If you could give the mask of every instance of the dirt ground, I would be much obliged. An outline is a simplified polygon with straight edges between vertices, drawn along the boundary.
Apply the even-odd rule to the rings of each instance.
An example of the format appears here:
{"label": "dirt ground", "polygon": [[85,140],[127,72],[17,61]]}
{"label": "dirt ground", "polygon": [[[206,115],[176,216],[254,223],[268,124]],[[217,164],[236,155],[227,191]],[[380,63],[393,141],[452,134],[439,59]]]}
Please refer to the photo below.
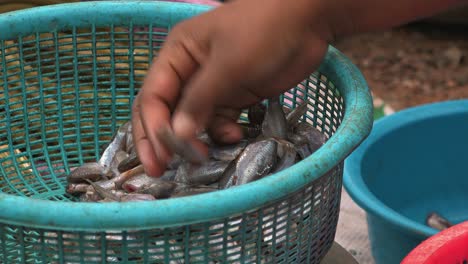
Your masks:
{"label": "dirt ground", "polygon": [[379,97],[396,110],[421,104],[453,99],[468,98],[468,27],[456,26],[448,26],[424,23],[416,23],[389,31],[359,35],[333,44],[351,59],[362,71],[373,93]]}

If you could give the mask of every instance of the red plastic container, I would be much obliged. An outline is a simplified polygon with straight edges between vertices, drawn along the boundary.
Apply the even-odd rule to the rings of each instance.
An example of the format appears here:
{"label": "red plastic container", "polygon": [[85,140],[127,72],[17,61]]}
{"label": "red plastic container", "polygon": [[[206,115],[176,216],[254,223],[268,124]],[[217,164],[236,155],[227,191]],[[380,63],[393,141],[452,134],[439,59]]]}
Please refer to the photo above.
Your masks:
{"label": "red plastic container", "polygon": [[400,264],[468,264],[468,221],[461,223],[453,226],[436,234],[427,239],[410,252],[403,260]]}

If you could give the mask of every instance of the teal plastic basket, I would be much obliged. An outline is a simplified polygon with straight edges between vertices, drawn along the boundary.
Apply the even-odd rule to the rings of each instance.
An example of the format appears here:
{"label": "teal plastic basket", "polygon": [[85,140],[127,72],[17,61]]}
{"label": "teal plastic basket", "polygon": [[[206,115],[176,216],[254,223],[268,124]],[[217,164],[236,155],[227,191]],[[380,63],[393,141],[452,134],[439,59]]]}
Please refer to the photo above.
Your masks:
{"label": "teal plastic basket", "polygon": [[151,1],[107,1],[55,5],[14,12],[0,15],[0,129],[0,263],[307,263],[319,263],[333,243],[339,212],[343,161],[367,136],[372,126],[372,100],[366,83],[358,69],[338,51],[331,46],[319,70],[281,97],[285,106],[294,108],[299,100],[308,100],[309,110],[302,120],[314,125],[328,137],[326,144],[308,158],[285,170],[252,183],[224,190],[187,197],[144,202],[118,203],[83,203],[66,194],[64,174],[83,163],[96,160],[119,126],[130,118],[130,107],[149,65],[161,46],[167,33],[178,22],[209,10],[209,6]]}

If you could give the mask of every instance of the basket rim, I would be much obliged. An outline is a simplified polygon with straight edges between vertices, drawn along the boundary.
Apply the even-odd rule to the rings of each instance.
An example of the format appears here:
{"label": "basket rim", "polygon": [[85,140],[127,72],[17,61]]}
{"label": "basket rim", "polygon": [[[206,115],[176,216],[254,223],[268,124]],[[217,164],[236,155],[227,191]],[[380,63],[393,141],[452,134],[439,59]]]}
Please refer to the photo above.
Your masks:
{"label": "basket rim", "polygon": [[429,119],[438,118],[455,114],[460,114],[467,113],[468,109],[468,99],[459,99],[425,104],[401,110],[391,115],[383,117],[376,121],[372,131],[365,141],[348,157],[344,165],[343,180],[344,188],[356,204],[369,213],[383,219],[395,227],[409,232],[427,237],[435,234],[439,231],[435,229],[410,219],[386,205],[377,197],[373,193],[367,186],[362,177],[362,169],[361,164],[367,152],[367,149],[393,131],[413,123],[417,123]]}
{"label": "basket rim", "polygon": [[[24,225],[29,227],[75,231],[138,230],[178,226],[221,219],[257,209],[296,191],[305,185],[319,178],[345,159],[369,134],[373,124],[373,106],[370,91],[362,74],[350,60],[334,47],[329,46],[327,54],[317,70],[326,76],[339,90],[344,100],[345,111],[343,119],[337,130],[322,147],[307,158],[287,169],[254,182],[224,190],[191,196],[154,201],[119,203],[95,203],[52,201],[35,199],[5,194],[0,194],[0,222],[15,225]],[[184,19],[200,14],[213,7],[177,2],[142,1],[103,1],[101,2],[85,2],[62,4],[39,7],[0,15],[0,30],[2,38],[13,35],[17,36],[22,32],[34,32],[45,29],[53,23],[57,24],[64,23],[68,26],[85,25],[97,21],[109,23],[128,23],[129,15],[143,22],[145,18],[162,23],[174,24]],[[9,25],[19,21],[21,25],[10,30]],[[102,19],[103,12],[108,14]]]}

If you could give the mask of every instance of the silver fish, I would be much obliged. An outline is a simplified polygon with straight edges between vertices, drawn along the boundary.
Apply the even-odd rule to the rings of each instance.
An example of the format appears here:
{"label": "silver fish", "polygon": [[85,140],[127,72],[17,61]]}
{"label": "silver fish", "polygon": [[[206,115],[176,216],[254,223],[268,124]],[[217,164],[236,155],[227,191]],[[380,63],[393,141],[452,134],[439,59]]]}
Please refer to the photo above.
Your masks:
{"label": "silver fish", "polygon": [[70,194],[85,193],[87,190],[89,186],[89,184],[83,183],[69,183],[67,186],[66,192]]}
{"label": "silver fish", "polygon": [[296,159],[297,153],[294,145],[291,143],[285,140],[277,139],[279,140],[275,140],[278,142],[277,156],[278,154],[279,159],[273,171],[273,173],[278,172],[287,168],[295,164],[296,163]]}
{"label": "silver fish", "polygon": [[[116,189],[116,185],[114,181],[111,179],[112,180],[107,180],[97,181],[93,183],[104,189],[109,190],[114,190]],[[91,188],[91,185],[90,186]]]}
{"label": "silver fish", "polygon": [[110,190],[111,193],[116,196],[120,198],[128,194],[128,193],[122,190]]}
{"label": "silver fish", "polygon": [[118,171],[120,172],[124,172],[134,168],[135,167],[141,164],[141,163],[136,153],[132,153],[125,159],[118,164]]}
{"label": "silver fish", "polygon": [[187,163],[182,164],[177,171],[175,181],[191,185],[205,185],[214,183],[218,181],[230,162],[227,161],[209,161],[199,166],[192,166],[191,164]]}
{"label": "silver fish", "polygon": [[93,187],[96,192],[101,198],[106,199],[106,198],[115,201],[120,201],[120,197],[117,196],[112,193],[108,190],[105,189],[99,185],[89,180],[86,181]]}
{"label": "silver fish", "polygon": [[190,143],[180,138],[176,137],[170,129],[166,128],[163,128],[158,131],[157,135],[160,141],[172,152],[180,156],[184,159],[192,163],[200,164],[206,161],[206,157],[201,153]]}
{"label": "silver fish", "polygon": [[179,155],[174,155],[172,159],[169,162],[167,166],[167,169],[172,170],[177,170],[178,167],[182,164],[183,160]]}
{"label": "silver fish", "polygon": [[167,196],[166,193],[170,193],[177,187],[177,183],[170,181],[163,180],[159,178],[147,176],[146,174],[142,173],[129,180],[122,184],[122,188],[126,191],[131,193],[132,192],[137,192],[148,193],[153,192],[160,196]]}
{"label": "silver fish", "polygon": [[284,139],[286,138],[288,129],[286,117],[283,111],[283,109],[278,97],[270,99],[267,109],[264,120],[262,124],[262,129],[263,137],[268,138],[272,137]]}
{"label": "silver fish", "polygon": [[116,188],[120,189],[123,183],[136,176],[140,174],[144,173],[144,169],[143,165],[138,165],[138,166],[122,173],[117,177],[112,179],[116,185]]}
{"label": "silver fish", "polygon": [[208,187],[207,188],[199,187],[197,188],[181,188],[180,190],[176,190],[171,196],[171,198],[183,197],[188,196],[205,193],[211,192],[216,190]]}
{"label": "silver fish", "polygon": [[109,145],[107,146],[99,160],[99,164],[107,168],[110,167],[112,160],[117,152],[117,151],[121,150],[125,150],[126,138],[128,127],[131,123],[128,121],[120,127],[119,128],[115,134]]}
{"label": "silver fish", "polygon": [[295,127],[301,117],[307,112],[307,108],[308,104],[307,101],[304,101],[295,108],[290,112],[286,115],[286,119],[288,124],[288,126],[290,129]]}
{"label": "silver fish", "polygon": [[308,140],[307,137],[292,132],[288,132],[288,141],[292,142],[293,144],[297,146],[300,145],[306,145],[308,144]]}
{"label": "silver fish", "polygon": [[122,150],[121,150],[117,152],[114,157],[109,168],[107,168],[106,176],[109,178],[112,178],[117,177],[120,175],[120,171],[118,169],[119,164],[121,164],[121,162],[125,160],[129,157],[128,153]]}
{"label": "silver fish", "polygon": [[241,152],[237,157],[228,164],[227,168],[226,168],[221,176],[220,180],[218,184],[218,188],[221,189],[229,188],[230,186],[234,185],[235,182],[237,182],[237,178],[236,171],[237,165]]}
{"label": "silver fish", "polygon": [[431,227],[437,229],[441,231],[445,229],[449,228],[454,225],[453,224],[438,214],[434,212],[433,212],[429,214],[428,215],[426,219],[426,224]]}
{"label": "silver fish", "polygon": [[324,145],[327,139],[325,134],[321,133],[321,132],[310,124],[303,122],[296,124],[295,131],[295,133],[303,137],[307,140],[307,144],[311,153],[315,152],[317,150],[323,145]]}
{"label": "silver fish", "polygon": [[163,180],[169,181],[173,181],[175,178],[177,170],[166,170],[159,178]]}
{"label": "silver fish", "polygon": [[232,165],[227,168],[220,182],[220,188],[228,188],[232,186],[244,184],[254,181],[270,173],[276,162],[277,148],[278,144],[276,140],[270,139],[258,141],[247,146],[235,161],[235,168],[233,171]]}
{"label": "silver fish", "polygon": [[162,180],[157,183],[153,183],[148,186],[143,186],[139,191],[138,189],[138,193],[151,195],[157,199],[162,199],[170,197],[173,192],[178,185],[175,182]]}
{"label": "silver fish", "polygon": [[262,126],[260,125],[255,125],[248,123],[238,123],[240,126],[241,127],[244,138],[256,138],[261,135],[262,131]]}
{"label": "silver fish", "polygon": [[95,181],[101,178],[105,175],[105,167],[104,167],[100,164],[95,162],[91,162],[89,163],[85,163],[79,167],[75,169],[68,175],[67,179],[69,183],[75,183],[86,182],[87,178],[89,180]]}
{"label": "silver fish", "polygon": [[126,151],[129,155],[130,154],[133,152],[134,152],[135,148],[133,140],[132,127],[132,125],[130,121],[127,125],[126,137],[125,148],[125,153]]}
{"label": "silver fish", "polygon": [[291,141],[295,147],[296,151],[300,158],[300,159],[304,159],[313,153],[310,150],[307,137],[290,132],[289,134],[288,132],[288,137],[289,141]]}
{"label": "silver fish", "polygon": [[120,198],[121,200],[121,202],[126,202],[143,201],[149,201],[156,200],[155,197],[149,194],[134,193],[130,193]]}
{"label": "silver fish", "polygon": [[84,194],[81,197],[80,195],[80,200],[83,202],[96,202],[102,199],[102,197],[93,189],[94,190],[89,190]]}
{"label": "silver fish", "polygon": [[300,145],[295,147],[295,149],[301,160],[304,159],[305,159],[313,153],[309,150],[309,149],[308,145],[304,144],[305,145]]}
{"label": "silver fish", "polygon": [[248,108],[248,115],[249,123],[255,125],[261,125],[265,117],[266,109],[265,105],[261,103],[258,103],[253,105]]}
{"label": "silver fish", "polygon": [[136,147],[134,146],[130,148],[127,152],[129,155],[130,157],[130,155],[132,156],[137,155]]}

